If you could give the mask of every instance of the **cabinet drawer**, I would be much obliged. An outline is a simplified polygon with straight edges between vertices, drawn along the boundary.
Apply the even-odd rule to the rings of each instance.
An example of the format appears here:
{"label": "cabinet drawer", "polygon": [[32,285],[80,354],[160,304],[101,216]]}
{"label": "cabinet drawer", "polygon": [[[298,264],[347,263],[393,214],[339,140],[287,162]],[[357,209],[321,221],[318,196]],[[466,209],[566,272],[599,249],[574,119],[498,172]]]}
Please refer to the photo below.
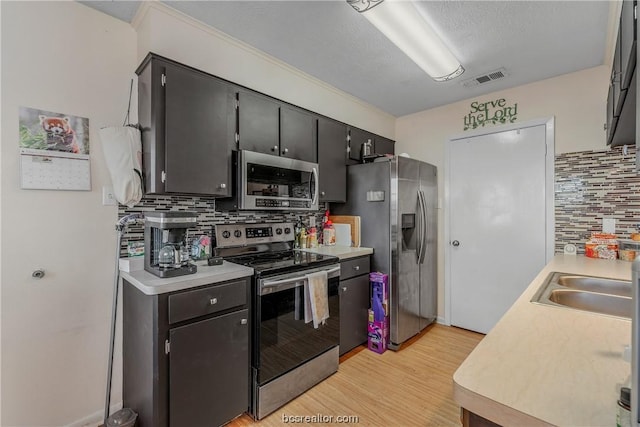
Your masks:
{"label": "cabinet drawer", "polygon": [[213,313],[244,305],[247,303],[247,280],[242,280],[212,286],[200,289],[184,292],[169,296],[168,301],[168,316],[170,324]]}
{"label": "cabinet drawer", "polygon": [[343,280],[353,277],[369,273],[370,269],[370,256],[365,256],[352,259],[345,260],[341,262],[341,266],[340,279]]}

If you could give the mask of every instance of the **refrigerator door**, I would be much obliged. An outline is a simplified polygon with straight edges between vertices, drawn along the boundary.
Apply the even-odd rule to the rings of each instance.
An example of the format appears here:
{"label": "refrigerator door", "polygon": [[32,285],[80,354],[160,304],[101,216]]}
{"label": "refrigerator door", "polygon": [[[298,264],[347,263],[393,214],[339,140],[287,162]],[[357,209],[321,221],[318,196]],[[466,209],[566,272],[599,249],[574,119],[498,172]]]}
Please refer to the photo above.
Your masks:
{"label": "refrigerator door", "polygon": [[424,219],[425,226],[423,232],[421,256],[419,260],[420,278],[420,331],[437,319],[437,209],[438,201],[437,170],[435,166],[425,163],[420,163],[420,185],[421,213]]}
{"label": "refrigerator door", "polygon": [[420,271],[418,263],[425,224],[420,214],[419,203],[419,178],[420,162],[402,157],[396,157],[391,163],[391,210],[392,264],[390,286],[390,348],[396,348],[402,343],[420,331]]}

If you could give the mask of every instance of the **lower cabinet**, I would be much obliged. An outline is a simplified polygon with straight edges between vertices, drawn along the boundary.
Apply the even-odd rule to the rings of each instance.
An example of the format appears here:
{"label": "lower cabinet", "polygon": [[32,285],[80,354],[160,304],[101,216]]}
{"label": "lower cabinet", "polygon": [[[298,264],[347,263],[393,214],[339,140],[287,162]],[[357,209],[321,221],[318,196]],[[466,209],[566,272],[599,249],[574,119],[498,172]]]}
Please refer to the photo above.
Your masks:
{"label": "lower cabinet", "polygon": [[369,280],[370,260],[369,256],[365,256],[341,261],[341,278],[339,291],[340,297],[340,355],[344,354],[367,341],[367,332],[368,310],[370,306],[370,291]]}
{"label": "lower cabinet", "polygon": [[139,413],[137,427],[221,426],[249,409],[249,333],[250,317],[249,279],[240,279],[167,294],[146,295],[125,280],[123,290],[123,405]]}

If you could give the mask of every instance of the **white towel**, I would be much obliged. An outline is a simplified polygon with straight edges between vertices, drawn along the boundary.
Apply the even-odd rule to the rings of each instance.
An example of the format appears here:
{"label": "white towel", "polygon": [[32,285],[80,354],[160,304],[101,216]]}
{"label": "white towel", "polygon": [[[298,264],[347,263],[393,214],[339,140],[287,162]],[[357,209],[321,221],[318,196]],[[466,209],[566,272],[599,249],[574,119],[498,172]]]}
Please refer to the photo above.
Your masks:
{"label": "white towel", "polygon": [[307,281],[305,284],[305,323],[309,323],[312,319],[316,330],[320,324],[324,324],[329,317],[328,298],[328,280],[326,270],[306,275]]}

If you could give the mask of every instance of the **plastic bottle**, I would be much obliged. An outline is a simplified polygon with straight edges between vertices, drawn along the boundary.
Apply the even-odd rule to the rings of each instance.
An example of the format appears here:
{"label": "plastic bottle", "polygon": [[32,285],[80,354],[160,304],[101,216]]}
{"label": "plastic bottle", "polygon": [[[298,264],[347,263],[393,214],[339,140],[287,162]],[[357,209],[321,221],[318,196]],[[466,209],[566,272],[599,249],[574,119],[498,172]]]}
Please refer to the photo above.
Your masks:
{"label": "plastic bottle", "polygon": [[300,230],[299,235],[300,248],[303,249],[307,248],[307,238],[306,231],[303,226]]}
{"label": "plastic bottle", "polygon": [[326,246],[332,246],[336,244],[336,240],[335,229],[332,224],[332,221],[328,220],[325,223],[323,231],[323,244]]}
{"label": "plastic bottle", "polygon": [[307,247],[310,248],[317,248],[318,246],[317,231],[316,227],[310,227],[308,231],[307,238]]}

